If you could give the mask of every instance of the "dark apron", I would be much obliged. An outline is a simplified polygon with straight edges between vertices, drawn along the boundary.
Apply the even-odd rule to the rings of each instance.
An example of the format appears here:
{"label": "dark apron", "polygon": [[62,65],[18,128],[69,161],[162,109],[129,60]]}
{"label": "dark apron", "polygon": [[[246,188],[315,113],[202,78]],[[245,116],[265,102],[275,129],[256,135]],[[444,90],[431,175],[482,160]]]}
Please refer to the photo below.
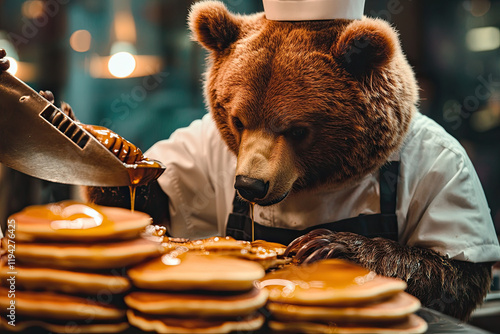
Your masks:
{"label": "dark apron", "polygon": [[[380,214],[362,215],[334,222],[317,225],[301,230],[296,230],[264,226],[256,222],[254,224],[254,234],[255,240],[264,240],[283,244],[287,245],[296,238],[309,232],[315,229],[325,228],[335,232],[351,232],[371,238],[376,237],[381,237],[397,241],[398,239],[398,228],[396,212],[397,190],[397,186],[399,171],[399,161],[390,161],[380,169],[379,183],[380,185]],[[241,199],[236,194],[233,204],[233,211],[229,216],[225,235],[234,237],[235,239],[251,241],[252,235],[252,223],[249,214],[249,203]]]}

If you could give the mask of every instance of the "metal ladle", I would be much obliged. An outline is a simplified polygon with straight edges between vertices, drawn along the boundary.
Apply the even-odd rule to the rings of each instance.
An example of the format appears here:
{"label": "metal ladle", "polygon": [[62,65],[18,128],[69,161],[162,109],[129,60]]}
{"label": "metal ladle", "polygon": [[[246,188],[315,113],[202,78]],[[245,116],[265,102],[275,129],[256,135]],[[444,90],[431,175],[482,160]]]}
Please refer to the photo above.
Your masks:
{"label": "metal ladle", "polygon": [[7,72],[0,70],[0,163],[19,171],[38,178],[59,183],[90,186],[127,186],[137,184],[146,184],[158,178],[166,167],[156,160],[135,164],[126,164],[121,161],[94,137],[77,123],[19,79]]}

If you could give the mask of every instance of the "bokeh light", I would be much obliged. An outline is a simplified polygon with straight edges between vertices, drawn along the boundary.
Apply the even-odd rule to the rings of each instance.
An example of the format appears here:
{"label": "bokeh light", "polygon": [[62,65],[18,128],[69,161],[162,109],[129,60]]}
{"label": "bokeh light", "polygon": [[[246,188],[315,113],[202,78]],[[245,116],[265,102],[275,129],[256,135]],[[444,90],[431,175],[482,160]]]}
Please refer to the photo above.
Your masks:
{"label": "bokeh light", "polygon": [[469,50],[476,52],[493,50],[500,47],[500,30],[496,27],[482,27],[470,29],[467,33],[466,38],[466,43]]}
{"label": "bokeh light", "polygon": [[35,19],[42,16],[44,13],[44,4],[42,0],[31,0],[23,3],[21,11],[22,11],[23,16],[30,19]]}
{"label": "bokeh light", "polygon": [[73,50],[77,51],[78,52],[85,52],[89,50],[90,49],[91,41],[92,38],[90,32],[86,30],[77,30],[71,35],[70,40],[70,44]]}
{"label": "bokeh light", "polygon": [[134,70],[136,66],[136,61],[133,55],[128,52],[119,52],[111,56],[108,63],[108,69],[112,75],[118,78],[123,78],[129,76]]}
{"label": "bokeh light", "polygon": [[465,7],[473,16],[478,17],[484,16],[490,9],[491,8],[491,4],[490,0],[469,0],[471,1],[467,1],[464,5]]}
{"label": "bokeh light", "polygon": [[8,70],[6,71],[13,75],[17,75],[16,74],[18,70],[18,64],[16,60],[14,58],[10,57],[6,57],[6,59],[8,59],[10,63],[10,66]]}

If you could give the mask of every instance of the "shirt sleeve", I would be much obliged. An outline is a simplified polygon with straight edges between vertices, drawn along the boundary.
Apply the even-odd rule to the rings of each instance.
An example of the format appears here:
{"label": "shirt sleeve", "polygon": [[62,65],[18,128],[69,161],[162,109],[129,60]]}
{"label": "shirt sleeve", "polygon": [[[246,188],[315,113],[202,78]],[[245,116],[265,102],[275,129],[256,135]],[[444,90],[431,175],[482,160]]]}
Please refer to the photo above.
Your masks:
{"label": "shirt sleeve", "polygon": [[148,158],[160,160],[167,168],[158,180],[162,190],[169,196],[170,224],[167,231],[173,236],[177,237],[198,238],[220,235],[219,221],[221,203],[225,204],[224,200],[219,198],[218,187],[226,187],[225,183],[221,185],[213,183],[213,163],[227,159],[224,151],[225,147],[209,114],[201,120],[196,120],[188,127],[175,131],[169,139],[161,141],[152,146],[145,154]]}
{"label": "shirt sleeve", "polygon": [[410,155],[411,159],[402,162],[402,177],[407,179],[401,190],[409,197],[403,201],[402,209],[406,216],[406,225],[400,239],[408,245],[429,248],[452,259],[473,262],[494,262],[500,260],[500,249],[488,205],[481,184],[473,166],[465,151],[455,140],[445,141],[440,140],[427,133],[422,139],[419,148],[415,147]]}

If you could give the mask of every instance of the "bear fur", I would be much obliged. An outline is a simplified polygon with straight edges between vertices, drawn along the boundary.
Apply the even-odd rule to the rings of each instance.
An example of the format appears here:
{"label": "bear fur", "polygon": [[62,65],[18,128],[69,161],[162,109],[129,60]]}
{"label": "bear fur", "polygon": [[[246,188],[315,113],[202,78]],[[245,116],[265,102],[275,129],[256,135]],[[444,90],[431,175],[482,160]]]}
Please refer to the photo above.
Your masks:
{"label": "bear fur", "polygon": [[[205,97],[221,135],[228,147],[237,157],[236,174],[269,181],[266,197],[254,199],[257,204],[268,205],[278,202],[291,192],[309,191],[325,185],[341,187],[379,169],[401,145],[418,104],[418,87],[412,70],[401,49],[397,33],[387,22],[377,19],[288,22],[267,21],[264,14],[245,16],[231,14],[221,2],[205,1],[193,5],[189,19],[193,39],[209,50],[208,67],[205,80]],[[407,291],[421,300],[423,305],[460,319],[467,319],[475,307],[482,301],[490,286],[491,263],[471,263],[449,259],[429,249],[405,246],[393,241],[380,238],[371,239],[351,233],[336,233],[332,241],[338,248],[337,256],[357,263],[382,275],[401,278],[408,283]],[[168,199],[156,182],[138,189],[136,208],[151,214],[157,223],[169,221],[168,209],[163,205]],[[89,199],[102,205],[129,206],[128,189],[89,188]]]}
{"label": "bear fur", "polygon": [[210,64],[206,77],[205,94],[215,121],[225,142],[238,157],[237,174],[258,179],[269,180],[269,190],[266,197],[256,200],[256,204],[272,203],[291,190],[298,191],[331,184],[340,185],[353,181],[378,169],[401,144],[418,101],[417,86],[413,73],[400,48],[396,32],[385,21],[370,19],[352,22],[345,20],[302,22],[279,22],[266,20],[263,14],[246,17],[230,15],[221,3],[201,3],[194,6],[190,16],[190,25],[194,38],[210,51]]}

